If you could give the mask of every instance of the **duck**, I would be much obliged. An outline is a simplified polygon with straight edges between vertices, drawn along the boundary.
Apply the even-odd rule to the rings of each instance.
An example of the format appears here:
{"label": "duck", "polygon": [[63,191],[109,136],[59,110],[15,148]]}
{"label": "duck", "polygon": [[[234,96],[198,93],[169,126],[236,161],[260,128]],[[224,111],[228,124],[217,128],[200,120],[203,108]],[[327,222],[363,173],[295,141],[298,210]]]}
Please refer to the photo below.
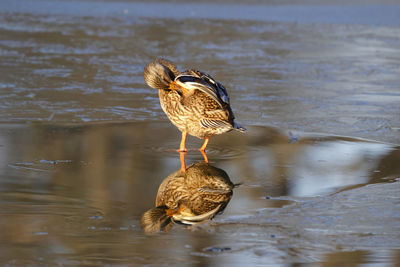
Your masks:
{"label": "duck", "polygon": [[181,131],[182,135],[180,145],[178,151],[183,152],[187,152],[186,143],[187,134],[205,140],[199,150],[204,152],[208,144],[211,137],[234,130],[244,132],[247,130],[236,122],[230,103],[230,100],[226,88],[207,73],[193,69],[180,72],[172,62],[166,59],[158,58],[144,66],[144,80],[148,86],[158,90],[161,107],[172,123]]}
{"label": "duck", "polygon": [[171,174],[163,180],[159,187],[156,198],[155,207],[145,212],[141,218],[141,226],[145,233],[167,232],[176,224],[181,224],[189,226],[201,224],[210,220],[216,215],[221,213],[228,204],[233,194],[233,188],[239,184],[233,184],[228,175],[225,171],[221,169],[204,162],[198,162],[190,165],[185,172],[178,170]]}

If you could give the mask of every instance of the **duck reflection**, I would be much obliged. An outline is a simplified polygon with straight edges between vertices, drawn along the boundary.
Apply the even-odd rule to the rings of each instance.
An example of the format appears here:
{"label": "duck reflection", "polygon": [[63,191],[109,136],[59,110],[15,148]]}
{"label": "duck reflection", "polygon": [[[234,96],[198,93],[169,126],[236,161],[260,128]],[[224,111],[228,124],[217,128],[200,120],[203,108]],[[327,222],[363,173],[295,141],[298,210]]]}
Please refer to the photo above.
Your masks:
{"label": "duck reflection", "polygon": [[217,214],[223,211],[232,197],[234,185],[225,171],[210,165],[205,162],[198,162],[187,167],[185,171],[181,169],[176,171],[165,178],[159,187],[156,199],[155,207],[147,211],[142,215],[141,224],[144,231],[148,233],[153,233],[163,231],[169,231],[175,223],[190,225],[199,224],[210,220]]}

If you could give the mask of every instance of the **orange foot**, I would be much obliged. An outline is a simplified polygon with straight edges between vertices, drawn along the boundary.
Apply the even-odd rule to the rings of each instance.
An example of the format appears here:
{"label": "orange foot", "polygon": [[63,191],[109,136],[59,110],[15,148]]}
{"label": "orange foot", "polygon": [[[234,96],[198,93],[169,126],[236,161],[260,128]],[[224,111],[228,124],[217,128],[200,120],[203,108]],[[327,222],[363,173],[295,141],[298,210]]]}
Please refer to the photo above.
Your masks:
{"label": "orange foot", "polygon": [[202,146],[199,150],[204,152],[208,144],[209,140],[209,138],[205,138],[205,140]]}

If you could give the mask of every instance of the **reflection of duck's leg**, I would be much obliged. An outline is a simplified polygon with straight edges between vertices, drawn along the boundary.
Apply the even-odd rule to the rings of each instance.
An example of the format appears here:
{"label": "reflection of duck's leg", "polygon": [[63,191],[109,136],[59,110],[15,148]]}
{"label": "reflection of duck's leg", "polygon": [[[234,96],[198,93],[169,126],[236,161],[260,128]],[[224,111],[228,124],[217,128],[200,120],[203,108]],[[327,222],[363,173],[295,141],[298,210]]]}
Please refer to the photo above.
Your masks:
{"label": "reflection of duck's leg", "polygon": [[199,150],[203,152],[203,150],[204,152],[206,148],[209,141],[209,140],[208,136],[206,139],[205,137],[205,140],[202,146]]}
{"label": "reflection of duck's leg", "polygon": [[200,151],[202,154],[206,163],[208,163],[208,158],[204,150],[200,150]]}
{"label": "reflection of duck's leg", "polygon": [[180,156],[181,167],[181,171],[185,172],[186,170],[185,158],[186,152],[179,152]]}
{"label": "reflection of duck's leg", "polygon": [[182,152],[186,152],[187,150],[185,144],[187,135],[187,131],[183,131],[182,134],[182,136],[179,150],[177,151]]}

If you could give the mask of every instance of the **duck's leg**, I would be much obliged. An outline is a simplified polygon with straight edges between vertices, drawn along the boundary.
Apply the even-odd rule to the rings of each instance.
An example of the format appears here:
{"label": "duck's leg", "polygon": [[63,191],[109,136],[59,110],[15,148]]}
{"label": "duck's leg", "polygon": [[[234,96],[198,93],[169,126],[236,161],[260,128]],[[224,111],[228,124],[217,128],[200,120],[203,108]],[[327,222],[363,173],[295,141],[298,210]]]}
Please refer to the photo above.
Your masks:
{"label": "duck's leg", "polygon": [[179,150],[177,151],[182,152],[186,152],[187,150],[185,144],[187,135],[187,131],[183,131],[182,134],[182,136]]}
{"label": "duck's leg", "polygon": [[179,152],[180,155],[181,169],[182,172],[185,172],[186,170],[185,158],[186,152]]}
{"label": "duck's leg", "polygon": [[208,136],[206,139],[205,137],[205,140],[202,146],[199,150],[204,152],[206,148],[209,141],[209,140]]}

